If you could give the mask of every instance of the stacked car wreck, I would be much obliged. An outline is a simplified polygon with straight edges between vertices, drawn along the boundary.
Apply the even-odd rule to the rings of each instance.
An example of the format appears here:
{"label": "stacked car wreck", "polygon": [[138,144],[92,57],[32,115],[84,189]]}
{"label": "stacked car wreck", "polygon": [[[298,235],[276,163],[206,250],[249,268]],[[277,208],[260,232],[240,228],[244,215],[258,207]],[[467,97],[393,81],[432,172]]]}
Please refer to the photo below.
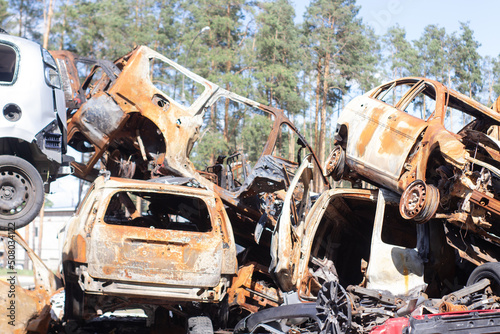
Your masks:
{"label": "stacked car wreck", "polygon": [[[417,332],[432,322],[437,326],[466,323],[480,326],[485,322],[499,330],[498,313],[482,311],[499,308],[498,225],[499,134],[500,114],[430,79],[404,78],[382,85],[349,103],[339,118],[334,148],[326,163],[324,173],[311,147],[283,111],[257,103],[215,85],[143,45],[114,62],[83,58],[66,51],[52,52],[63,78],[67,109],[68,144],[80,152],[90,152],[87,162],[73,163],[76,176],[94,182],[67,227],[67,236],[62,254],[66,298],[65,318],[79,323],[116,309],[143,308],[150,322],[167,321],[172,332],[209,333],[216,329],[238,332],[365,333],[384,330],[384,324]],[[192,161],[198,153],[194,144],[202,142],[218,108],[239,121],[258,121],[267,132],[260,151],[252,156],[244,144],[229,145],[230,153],[213,157],[204,170],[197,170]],[[331,188],[327,176],[336,181],[346,179],[356,186],[363,180],[380,189]],[[454,132],[451,116],[459,112],[474,118],[467,126]],[[90,73],[80,85],[78,64],[93,66]],[[458,320],[449,312],[462,311]],[[437,314],[430,321],[425,314]]]}

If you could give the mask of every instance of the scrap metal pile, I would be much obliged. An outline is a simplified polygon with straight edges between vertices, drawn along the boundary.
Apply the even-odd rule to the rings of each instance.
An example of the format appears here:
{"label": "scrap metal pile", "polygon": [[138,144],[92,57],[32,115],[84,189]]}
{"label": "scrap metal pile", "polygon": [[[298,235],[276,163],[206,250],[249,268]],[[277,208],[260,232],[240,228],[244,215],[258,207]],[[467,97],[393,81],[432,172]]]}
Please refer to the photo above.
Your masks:
{"label": "scrap metal pile", "polygon": [[[421,78],[403,78],[383,85],[349,102],[339,119],[334,147],[323,170],[311,147],[282,110],[266,106],[228,91],[200,77],[143,45],[113,62],[83,58],[66,51],[52,52],[63,78],[67,106],[68,144],[80,152],[90,152],[88,162],[73,164],[76,176],[94,182],[68,225],[63,254],[65,321],[81,324],[108,311],[139,307],[148,315],[148,327],[158,323],[168,325],[169,333],[211,333],[215,331],[242,333],[424,333],[458,329],[467,332],[498,332],[500,328],[500,282],[499,247],[500,185],[499,132],[500,114],[434,81]],[[267,134],[261,143],[250,143],[238,134],[224,143],[206,138],[231,119],[233,130],[255,125]],[[213,153],[202,171],[192,163],[204,155],[199,145],[210,145]],[[334,188],[327,179],[351,181],[355,188]],[[81,65],[92,65],[90,73],[80,84],[79,69]],[[358,189],[361,180],[379,189]],[[453,132],[458,119],[467,124]]]}

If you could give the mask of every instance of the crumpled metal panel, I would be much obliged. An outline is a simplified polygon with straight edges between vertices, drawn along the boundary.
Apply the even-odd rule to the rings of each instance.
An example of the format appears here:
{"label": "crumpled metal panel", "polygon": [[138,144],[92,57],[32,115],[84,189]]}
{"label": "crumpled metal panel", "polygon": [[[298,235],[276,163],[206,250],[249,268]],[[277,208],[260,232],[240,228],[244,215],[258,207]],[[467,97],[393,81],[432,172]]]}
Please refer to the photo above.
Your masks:
{"label": "crumpled metal panel", "polygon": [[362,96],[351,101],[346,107],[338,121],[339,124],[348,124],[349,137],[357,140],[347,140],[346,154],[349,162],[352,161],[352,168],[357,169],[359,163],[369,174],[378,173],[389,179],[398,179],[400,175],[409,152],[420,134],[427,126],[425,122],[401,112],[377,100]]}
{"label": "crumpled metal panel", "polygon": [[[33,273],[35,281],[35,290],[30,290],[24,289],[20,285],[16,285],[16,275],[12,275],[10,279],[0,281],[0,316],[2,320],[0,323],[0,332],[5,333],[46,333],[48,329],[50,320],[50,299],[61,285],[60,279],[49,270],[41,260],[29,247],[19,234],[5,231],[0,231],[0,236],[13,243],[16,242],[26,251],[33,263]],[[14,313],[8,308],[14,306]],[[15,288],[11,287],[14,283]],[[10,317],[14,314],[14,318]]]}
{"label": "crumpled metal panel", "polygon": [[[143,181],[112,178],[106,182],[103,177],[99,177],[95,183],[91,195],[85,199],[76,215],[70,222],[64,248],[63,261],[81,259],[88,263],[88,272],[94,278],[104,280],[114,280],[149,284],[152,283],[172,286],[213,287],[218,285],[222,275],[235,274],[237,266],[235,245],[232,229],[221,201],[205,189]],[[104,217],[110,197],[118,191],[163,193],[201,199],[206,203],[210,215],[212,230],[207,232],[188,231],[107,224]]]}
{"label": "crumpled metal panel", "polygon": [[[419,288],[423,289],[426,285],[424,281],[424,261],[419,255],[417,249],[407,248],[387,244],[382,241],[382,231],[385,213],[386,197],[391,197],[390,193],[384,190],[380,190],[377,199],[377,207],[372,237],[370,257],[366,275],[367,277],[367,288],[371,289],[389,291],[395,295],[407,295],[412,290]],[[397,202],[397,196],[392,195]]]}

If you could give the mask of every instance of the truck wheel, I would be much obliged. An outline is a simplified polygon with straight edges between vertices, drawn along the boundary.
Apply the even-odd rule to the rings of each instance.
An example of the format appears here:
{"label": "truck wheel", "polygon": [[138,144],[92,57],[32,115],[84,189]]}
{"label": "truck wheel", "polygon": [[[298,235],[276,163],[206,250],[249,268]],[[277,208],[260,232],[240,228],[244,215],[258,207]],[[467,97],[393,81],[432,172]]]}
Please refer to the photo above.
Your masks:
{"label": "truck wheel", "polygon": [[345,169],[345,152],[340,145],[336,145],[328,157],[325,164],[324,173],[326,177],[330,176],[336,181],[340,181],[344,175]]}
{"label": "truck wheel", "polygon": [[187,334],[213,334],[213,327],[212,322],[210,318],[205,316],[199,316],[195,317],[190,317],[188,320],[188,325]]}
{"label": "truck wheel", "polygon": [[25,226],[35,219],[43,205],[44,197],[44,190],[41,176],[31,164],[25,160],[16,156],[2,155],[0,158],[0,230],[6,230],[10,228],[18,229]]}
{"label": "truck wheel", "polygon": [[437,210],[439,204],[440,198],[438,189],[432,185],[428,185],[421,180],[415,180],[407,187],[401,196],[399,208],[400,208],[400,212],[403,218],[413,220],[417,223],[424,223],[433,217]]}

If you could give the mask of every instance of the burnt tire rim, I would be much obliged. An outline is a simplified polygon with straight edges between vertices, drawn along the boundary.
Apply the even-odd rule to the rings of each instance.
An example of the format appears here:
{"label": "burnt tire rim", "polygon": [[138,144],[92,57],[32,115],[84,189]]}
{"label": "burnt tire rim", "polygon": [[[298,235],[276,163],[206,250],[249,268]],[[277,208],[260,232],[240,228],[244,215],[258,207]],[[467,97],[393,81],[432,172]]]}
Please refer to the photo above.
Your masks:
{"label": "burnt tire rim", "polygon": [[336,145],[328,157],[325,164],[324,173],[325,177],[331,176],[335,181],[339,181],[343,177],[345,164],[345,154],[341,146]]}
{"label": "burnt tire rim", "polygon": [[419,223],[424,223],[434,216],[437,210],[439,202],[439,192],[436,187],[427,184],[421,180],[416,180],[408,186],[401,196],[400,203],[400,212],[403,218],[407,219],[411,219]]}
{"label": "burnt tire rim", "polygon": [[345,290],[338,282],[332,281],[325,283],[318,294],[316,305],[317,315],[320,321],[320,334],[337,334],[346,333],[351,326],[352,315],[350,298]]}

